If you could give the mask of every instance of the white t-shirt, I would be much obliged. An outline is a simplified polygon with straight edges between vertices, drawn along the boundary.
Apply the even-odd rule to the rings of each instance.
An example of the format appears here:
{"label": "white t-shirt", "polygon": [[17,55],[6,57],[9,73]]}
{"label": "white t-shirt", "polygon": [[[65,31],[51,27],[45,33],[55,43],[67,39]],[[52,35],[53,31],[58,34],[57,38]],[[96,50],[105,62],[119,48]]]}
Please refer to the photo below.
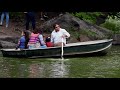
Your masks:
{"label": "white t-shirt", "polygon": [[51,34],[51,42],[55,43],[62,42],[62,37],[63,35],[67,35],[67,37],[64,37],[63,40],[64,44],[66,44],[66,38],[69,38],[70,36],[70,35],[65,29],[59,28],[61,29],[57,32],[54,30]]}
{"label": "white t-shirt", "polygon": [[40,33],[39,38],[41,45],[45,45],[44,39],[43,38],[43,34],[42,36]]}

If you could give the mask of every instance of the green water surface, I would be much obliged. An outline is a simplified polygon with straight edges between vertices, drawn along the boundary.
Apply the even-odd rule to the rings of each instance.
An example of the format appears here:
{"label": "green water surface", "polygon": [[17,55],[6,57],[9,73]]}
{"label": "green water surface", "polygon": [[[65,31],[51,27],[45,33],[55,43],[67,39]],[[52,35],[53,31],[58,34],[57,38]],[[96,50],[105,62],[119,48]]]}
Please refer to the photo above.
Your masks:
{"label": "green water surface", "polygon": [[10,58],[2,57],[2,55],[0,55],[0,78],[120,78],[120,46],[112,46],[109,53],[105,56],[84,57],[70,58],[64,58],[64,60],[62,60],[59,58],[39,58],[35,59],[17,58]]}

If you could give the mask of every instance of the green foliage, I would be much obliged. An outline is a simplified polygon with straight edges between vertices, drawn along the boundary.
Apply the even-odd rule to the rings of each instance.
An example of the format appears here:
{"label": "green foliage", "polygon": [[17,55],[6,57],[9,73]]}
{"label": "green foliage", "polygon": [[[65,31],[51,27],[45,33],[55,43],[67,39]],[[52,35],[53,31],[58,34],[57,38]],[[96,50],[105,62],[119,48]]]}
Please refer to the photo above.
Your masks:
{"label": "green foliage", "polygon": [[77,39],[79,37],[80,33],[80,31],[76,31],[72,26],[68,31],[70,33],[72,33],[71,36],[72,37]]}
{"label": "green foliage", "polygon": [[81,19],[82,20],[86,21],[93,24],[97,24],[96,23],[97,16],[98,18],[101,14],[103,16],[107,15],[109,17],[104,21],[106,22],[100,25],[101,26],[113,31],[115,33],[120,33],[120,12],[104,12],[106,13],[102,12],[73,12],[75,13],[70,13],[73,15]]}
{"label": "green foliage", "polygon": [[84,35],[91,38],[91,37],[95,39],[106,38],[104,37],[99,37],[96,32],[94,32],[89,29],[85,29],[75,30],[71,27],[72,28],[68,31],[73,34],[72,35],[71,37],[78,39],[81,35]]}
{"label": "green foliage", "polygon": [[120,18],[120,12],[108,12],[108,16],[109,16],[114,19],[115,17]]}
{"label": "green foliage", "polygon": [[81,34],[93,37],[97,36],[96,35],[96,33],[91,31],[92,30],[86,29],[82,29],[81,32]]}
{"label": "green foliage", "polygon": [[107,17],[109,18],[107,18],[105,23],[101,24],[101,26],[113,31],[115,33],[120,33],[120,18],[119,18],[115,16],[114,15],[114,20],[113,17],[109,16]]}
{"label": "green foliage", "polygon": [[96,22],[96,17],[99,17],[97,16],[102,15],[102,13],[100,12],[76,12],[71,14],[81,19],[82,20],[84,20],[91,23],[95,24]]}

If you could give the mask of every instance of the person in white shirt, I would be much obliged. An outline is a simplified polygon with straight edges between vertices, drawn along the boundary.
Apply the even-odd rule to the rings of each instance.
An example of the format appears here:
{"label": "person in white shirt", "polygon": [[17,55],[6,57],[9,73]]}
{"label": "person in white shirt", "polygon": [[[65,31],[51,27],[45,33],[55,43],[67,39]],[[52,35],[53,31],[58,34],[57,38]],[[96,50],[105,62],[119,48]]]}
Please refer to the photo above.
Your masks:
{"label": "person in white shirt", "polygon": [[51,41],[54,45],[55,46],[62,46],[62,37],[63,39],[63,44],[65,47],[66,43],[66,38],[69,38],[70,36],[70,35],[66,30],[61,28],[59,25],[60,24],[54,24],[53,27],[54,29],[51,34]]}

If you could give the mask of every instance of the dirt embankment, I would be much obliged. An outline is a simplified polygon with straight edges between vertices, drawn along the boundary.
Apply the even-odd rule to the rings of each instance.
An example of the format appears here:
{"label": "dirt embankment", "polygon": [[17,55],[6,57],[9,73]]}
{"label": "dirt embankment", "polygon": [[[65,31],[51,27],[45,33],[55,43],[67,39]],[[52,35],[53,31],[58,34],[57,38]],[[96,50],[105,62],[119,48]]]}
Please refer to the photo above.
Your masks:
{"label": "dirt embankment", "polygon": [[[4,20],[3,26],[0,26],[0,48],[15,48],[17,44],[19,39],[21,36],[21,31],[24,30],[25,30],[25,21],[20,22],[16,22],[10,19],[9,26],[6,28],[5,26],[6,24]],[[42,23],[45,21],[40,21],[38,22],[38,20],[36,23],[37,29],[41,24]],[[31,23],[30,22],[30,32],[32,29]]]}

